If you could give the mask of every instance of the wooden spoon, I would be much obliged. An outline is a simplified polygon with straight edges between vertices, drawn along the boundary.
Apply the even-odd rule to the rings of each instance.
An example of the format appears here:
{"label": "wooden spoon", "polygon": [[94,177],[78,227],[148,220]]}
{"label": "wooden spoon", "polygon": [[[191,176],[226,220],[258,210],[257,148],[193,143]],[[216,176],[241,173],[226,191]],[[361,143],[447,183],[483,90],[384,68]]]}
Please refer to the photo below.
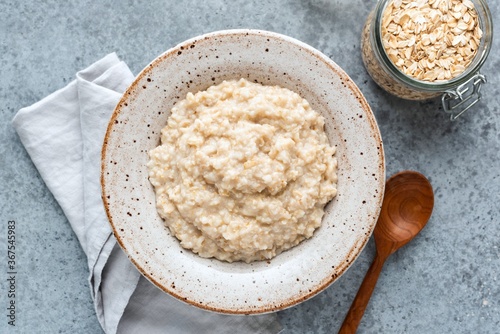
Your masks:
{"label": "wooden spoon", "polygon": [[373,291],[380,273],[385,261],[390,255],[413,239],[425,226],[431,215],[434,203],[434,198],[432,186],[422,174],[412,171],[403,171],[392,176],[386,183],[385,193],[379,218],[374,231],[374,237],[376,245],[376,256],[364,279],[340,329],[339,334],[355,333],[357,329]]}

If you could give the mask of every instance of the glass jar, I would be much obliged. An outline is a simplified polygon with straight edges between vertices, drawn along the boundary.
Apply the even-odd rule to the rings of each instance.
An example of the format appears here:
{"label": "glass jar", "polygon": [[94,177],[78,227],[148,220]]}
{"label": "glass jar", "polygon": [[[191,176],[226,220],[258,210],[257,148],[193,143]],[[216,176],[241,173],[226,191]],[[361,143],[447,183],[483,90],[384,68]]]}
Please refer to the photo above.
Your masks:
{"label": "glass jar", "polygon": [[413,100],[424,100],[441,96],[444,110],[451,115],[453,121],[481,99],[481,85],[486,82],[486,77],[479,72],[489,53],[492,43],[493,31],[491,14],[485,0],[472,0],[478,17],[478,23],[483,33],[475,55],[472,61],[461,74],[453,78],[434,82],[419,80],[403,73],[390,59],[384,47],[382,37],[382,24],[384,11],[389,3],[394,0],[379,0],[375,8],[367,18],[362,34],[361,43],[362,56],[364,64],[369,74],[378,85],[390,93],[404,99]]}

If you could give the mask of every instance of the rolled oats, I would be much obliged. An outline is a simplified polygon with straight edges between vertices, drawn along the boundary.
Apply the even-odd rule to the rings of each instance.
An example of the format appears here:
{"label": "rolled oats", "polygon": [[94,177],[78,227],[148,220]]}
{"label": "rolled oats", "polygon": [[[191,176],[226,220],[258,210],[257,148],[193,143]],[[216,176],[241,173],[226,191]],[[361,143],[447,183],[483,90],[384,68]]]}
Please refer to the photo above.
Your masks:
{"label": "rolled oats", "polygon": [[[483,33],[479,24],[479,17],[473,3],[469,0],[390,0],[383,11],[380,20],[381,24],[379,37],[386,55],[399,71],[404,74],[410,79],[432,83],[444,83],[462,74],[472,62],[477,54]],[[427,99],[441,95],[440,92],[418,91],[397,81],[388,71],[380,66],[380,61],[375,54],[370,39],[371,26],[374,13],[371,13],[367,20],[363,31],[361,44],[363,61],[374,81],[387,91],[403,98],[417,100]]]}
{"label": "rolled oats", "polygon": [[[448,80],[463,73],[459,69],[465,69],[472,61],[477,52],[479,41],[482,36],[477,13],[472,2],[468,0],[399,0],[389,2],[383,13],[382,39],[386,53],[401,72],[416,79],[426,81],[437,81]],[[449,71],[452,64],[457,66],[453,72]]]}

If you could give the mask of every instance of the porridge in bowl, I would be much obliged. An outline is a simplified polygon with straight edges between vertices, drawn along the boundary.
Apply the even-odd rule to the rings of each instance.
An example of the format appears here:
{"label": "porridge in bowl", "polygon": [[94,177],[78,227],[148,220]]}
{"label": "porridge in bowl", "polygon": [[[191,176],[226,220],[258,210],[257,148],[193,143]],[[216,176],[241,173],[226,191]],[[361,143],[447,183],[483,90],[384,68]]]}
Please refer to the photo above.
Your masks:
{"label": "porridge in bowl", "polygon": [[161,145],[150,151],[149,178],[155,189],[157,210],[173,234],[179,239],[182,246],[206,258],[213,257],[227,262],[240,261],[250,262],[269,259],[311,237],[321,223],[326,203],[336,196],[337,170],[335,148],[331,146],[324,131],[324,119],[299,95],[287,89],[276,86],[265,86],[241,79],[222,82],[196,94],[188,93],[186,98],[175,105],[161,135]]}
{"label": "porridge in bowl", "polygon": [[[380,212],[385,182],[385,162],[383,144],[375,117],[362,93],[349,77],[329,56],[291,37],[265,31],[239,29],[214,32],[187,40],[161,54],[143,69],[119,101],[110,121],[103,145],[101,183],[104,206],[116,240],[139,271],[156,286],[178,300],[203,309],[228,314],[258,314],[278,311],[310,299],[338,280],[356,260],[371,236]],[[332,174],[325,175],[307,161],[305,146],[323,146],[321,136],[307,133],[318,121],[300,101],[294,112],[279,106],[280,101],[250,97],[250,87],[232,85],[243,93],[225,93],[233,99],[249,94],[246,101],[232,101],[247,110],[244,114],[219,99],[219,113],[203,114],[213,101],[201,103],[203,96],[221,95],[222,86],[212,91],[206,88],[228,79],[240,79],[288,88],[307,100],[312,108],[324,116],[324,129],[330,145],[334,146],[338,167],[334,170],[338,193],[325,207],[320,227],[315,230],[312,237],[285,251],[269,261],[254,261],[249,264],[237,258],[264,258],[287,243],[305,233],[306,220],[295,217],[310,214],[320,203],[298,209],[313,197],[323,196],[314,187],[326,177],[333,186]],[[160,150],[162,129],[168,124],[172,108],[179,107],[189,92],[194,93],[188,109],[201,102],[194,111],[174,111],[170,128],[165,129],[163,141],[167,147]],[[232,263],[214,258],[205,259],[194,252],[183,249],[175,234],[208,256],[212,253],[234,259]],[[256,220],[284,214],[285,209],[290,216],[273,224]],[[277,241],[266,251],[256,252],[255,240],[264,248],[264,241],[270,243],[272,233]],[[286,186],[272,195],[273,180],[285,180]],[[264,166],[274,170],[276,166],[284,171],[276,170],[276,177],[264,178]],[[156,190],[166,218],[162,219],[156,207]],[[321,174],[321,178],[305,177],[306,169]],[[260,167],[247,174],[253,159],[260,163]],[[250,109],[258,104],[267,104],[275,113],[259,108]],[[201,131],[215,131],[223,125],[225,130],[209,136]],[[217,138],[217,151],[210,153],[209,147]],[[273,136],[258,133],[259,129],[268,131],[270,125]],[[287,137],[294,141],[294,147],[286,147]],[[243,161],[240,150],[249,150]],[[313,164],[330,157],[311,159]],[[293,179],[293,170],[304,176]],[[234,155],[223,158],[230,148]],[[250,186],[244,191],[244,177]],[[248,233],[252,229],[259,229],[262,233]],[[234,168],[236,179],[227,171]],[[287,154],[290,161],[280,162]],[[237,145],[243,136],[245,145]],[[247,212],[250,208],[263,214]],[[300,185],[307,182],[313,183],[307,187]],[[261,154],[267,151],[270,159]],[[233,108],[230,115],[225,108]],[[270,198],[262,202],[260,196]]]}

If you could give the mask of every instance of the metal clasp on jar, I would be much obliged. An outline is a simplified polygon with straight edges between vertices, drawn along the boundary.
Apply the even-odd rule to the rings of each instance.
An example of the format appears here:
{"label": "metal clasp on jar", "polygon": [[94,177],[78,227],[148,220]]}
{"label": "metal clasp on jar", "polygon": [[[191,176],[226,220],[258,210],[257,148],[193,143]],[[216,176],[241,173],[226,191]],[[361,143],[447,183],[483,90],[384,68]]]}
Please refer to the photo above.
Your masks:
{"label": "metal clasp on jar", "polygon": [[458,87],[454,90],[445,91],[442,97],[442,103],[444,111],[450,114],[450,120],[454,121],[478,102],[481,100],[481,85],[487,82],[486,77],[478,72],[470,79]]}

